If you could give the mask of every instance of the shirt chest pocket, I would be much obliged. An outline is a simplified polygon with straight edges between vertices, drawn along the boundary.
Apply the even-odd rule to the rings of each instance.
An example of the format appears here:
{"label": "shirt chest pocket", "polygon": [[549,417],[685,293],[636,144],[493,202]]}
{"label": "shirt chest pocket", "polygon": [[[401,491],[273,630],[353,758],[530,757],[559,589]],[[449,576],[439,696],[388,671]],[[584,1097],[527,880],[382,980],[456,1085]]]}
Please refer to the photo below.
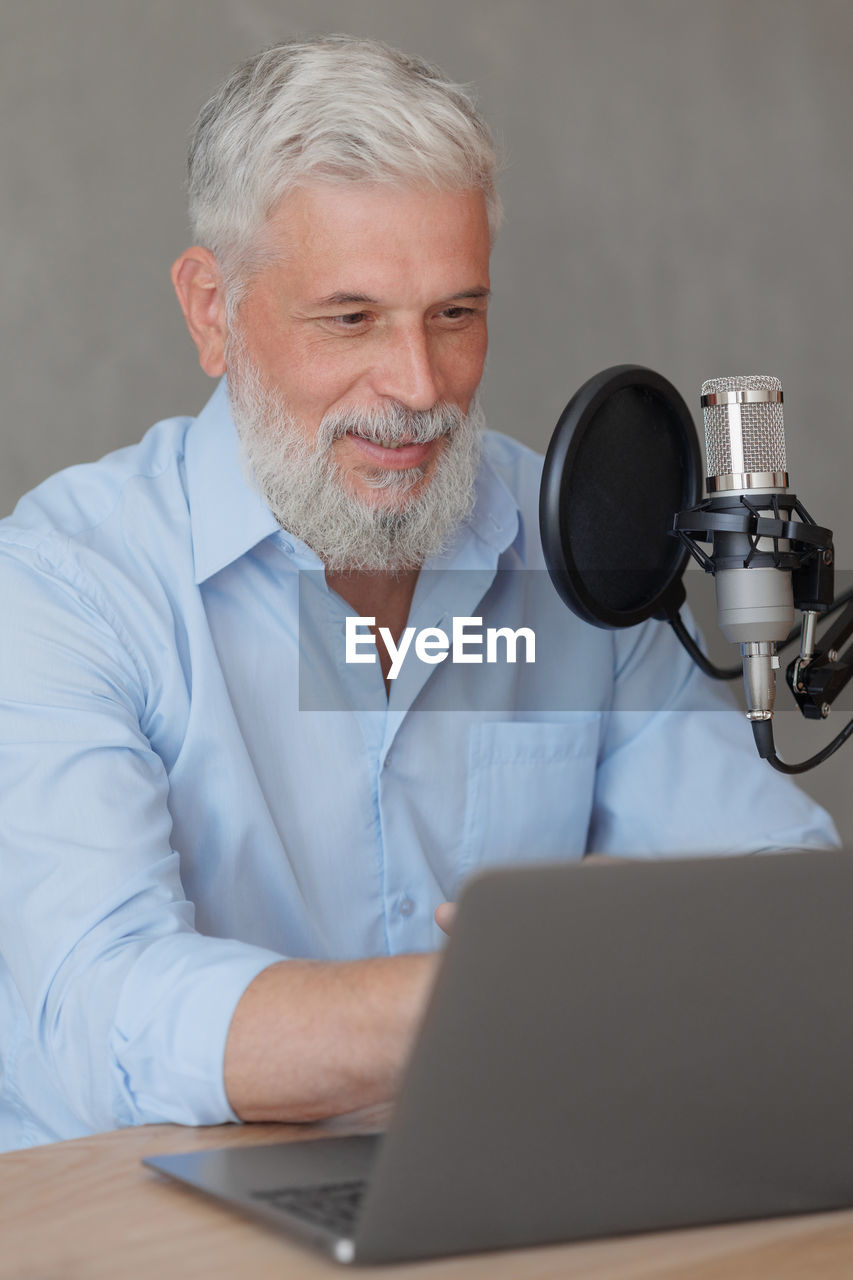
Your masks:
{"label": "shirt chest pocket", "polygon": [[599,713],[586,714],[557,723],[523,722],[487,722],[472,727],[469,740],[468,781],[461,858],[462,877],[484,865],[581,857],[584,853],[592,808],[600,725]]}

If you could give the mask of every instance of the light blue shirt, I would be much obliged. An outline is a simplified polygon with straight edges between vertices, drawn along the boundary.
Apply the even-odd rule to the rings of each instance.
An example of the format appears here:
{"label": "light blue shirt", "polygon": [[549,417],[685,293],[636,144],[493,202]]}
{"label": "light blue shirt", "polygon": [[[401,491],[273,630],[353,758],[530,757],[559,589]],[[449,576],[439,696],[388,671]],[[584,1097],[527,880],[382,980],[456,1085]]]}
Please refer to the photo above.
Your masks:
{"label": "light blue shirt", "polygon": [[245,475],[223,383],[199,418],[162,421],[136,446],[55,476],[24,498],[0,536],[0,1150],[144,1122],[208,1124],[234,1120],[223,1086],[223,1049],[234,1007],[257,972],[286,956],[342,959],[432,949],[441,944],[432,913],[479,866],[519,859],[579,858],[591,850],[638,857],[832,844],[837,836],[823,811],[758,759],[744,719],[697,670],[662,623],[613,634],[588,627],[563,608],[545,577],[536,516],[540,458],[508,438],[488,436],[472,518],[419,579],[409,624],[447,629],[455,616],[480,617],[484,626],[527,625],[536,633],[536,663],[428,664],[409,654],[387,700],[378,664],[343,661],[347,606],[327,588],[318,558],[277,524]]}

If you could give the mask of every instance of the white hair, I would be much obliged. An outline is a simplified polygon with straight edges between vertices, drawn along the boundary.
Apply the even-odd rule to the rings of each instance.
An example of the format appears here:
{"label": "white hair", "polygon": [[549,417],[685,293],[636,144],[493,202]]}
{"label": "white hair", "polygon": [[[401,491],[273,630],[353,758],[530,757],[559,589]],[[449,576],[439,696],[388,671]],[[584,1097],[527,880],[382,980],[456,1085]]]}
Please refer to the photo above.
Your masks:
{"label": "white hair", "polygon": [[213,253],[232,292],[270,258],[260,232],[284,193],[308,181],[354,181],[432,186],[440,190],[482,190],[493,240],[502,215],[495,186],[498,158],[490,131],[466,89],[445,79],[437,68],[377,41],[340,35],[285,42],[264,50],[239,66],[202,110],[195,125],[189,151],[189,207],[194,239]]}

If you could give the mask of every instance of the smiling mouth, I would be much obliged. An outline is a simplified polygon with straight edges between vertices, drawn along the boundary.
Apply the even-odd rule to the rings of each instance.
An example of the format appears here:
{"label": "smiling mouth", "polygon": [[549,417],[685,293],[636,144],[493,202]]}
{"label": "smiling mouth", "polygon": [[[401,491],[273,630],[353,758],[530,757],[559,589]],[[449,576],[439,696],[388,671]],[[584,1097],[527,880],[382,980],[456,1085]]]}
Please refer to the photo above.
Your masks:
{"label": "smiling mouth", "polygon": [[366,462],[386,469],[403,471],[423,467],[431,456],[436,446],[443,437],[439,436],[423,443],[411,438],[399,440],[380,440],[355,432],[348,432],[347,437]]}
{"label": "smiling mouth", "polygon": [[401,439],[390,440],[370,434],[356,431],[347,431],[347,435],[357,440],[381,447],[385,449],[394,450],[415,446],[419,447],[430,444],[439,439],[446,433],[434,436],[427,440],[419,440],[412,437],[408,437]]}
{"label": "smiling mouth", "polygon": [[415,442],[409,440],[401,441],[388,442],[381,440],[373,440],[369,437],[358,436],[361,439],[365,439],[369,442],[377,445],[385,449],[392,450],[396,450],[405,447]]}

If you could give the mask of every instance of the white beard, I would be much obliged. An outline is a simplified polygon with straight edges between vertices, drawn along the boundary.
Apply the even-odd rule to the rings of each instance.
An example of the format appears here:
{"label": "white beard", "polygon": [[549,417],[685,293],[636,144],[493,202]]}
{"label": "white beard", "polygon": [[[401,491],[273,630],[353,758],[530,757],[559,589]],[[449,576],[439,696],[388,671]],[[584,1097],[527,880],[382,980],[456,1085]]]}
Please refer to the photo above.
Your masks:
{"label": "white beard", "polygon": [[[323,417],[314,445],[307,442],[304,428],[277,391],[268,388],[240,343],[232,338],[229,348],[228,383],[232,414],[254,481],[280,525],[311,548],[330,572],[367,570],[397,572],[421,566],[427,558],[442,551],[473,508],[475,480],[485,419],[476,395],[466,416],[456,405],[442,404],[429,411],[411,411],[396,403],[371,411],[332,411]],[[423,467],[397,471],[379,467],[359,474],[376,495],[372,502],[350,493],[332,452],[334,442],[351,430],[380,442],[411,441],[423,443],[447,434],[447,440],[422,491],[407,498],[424,474]]]}

